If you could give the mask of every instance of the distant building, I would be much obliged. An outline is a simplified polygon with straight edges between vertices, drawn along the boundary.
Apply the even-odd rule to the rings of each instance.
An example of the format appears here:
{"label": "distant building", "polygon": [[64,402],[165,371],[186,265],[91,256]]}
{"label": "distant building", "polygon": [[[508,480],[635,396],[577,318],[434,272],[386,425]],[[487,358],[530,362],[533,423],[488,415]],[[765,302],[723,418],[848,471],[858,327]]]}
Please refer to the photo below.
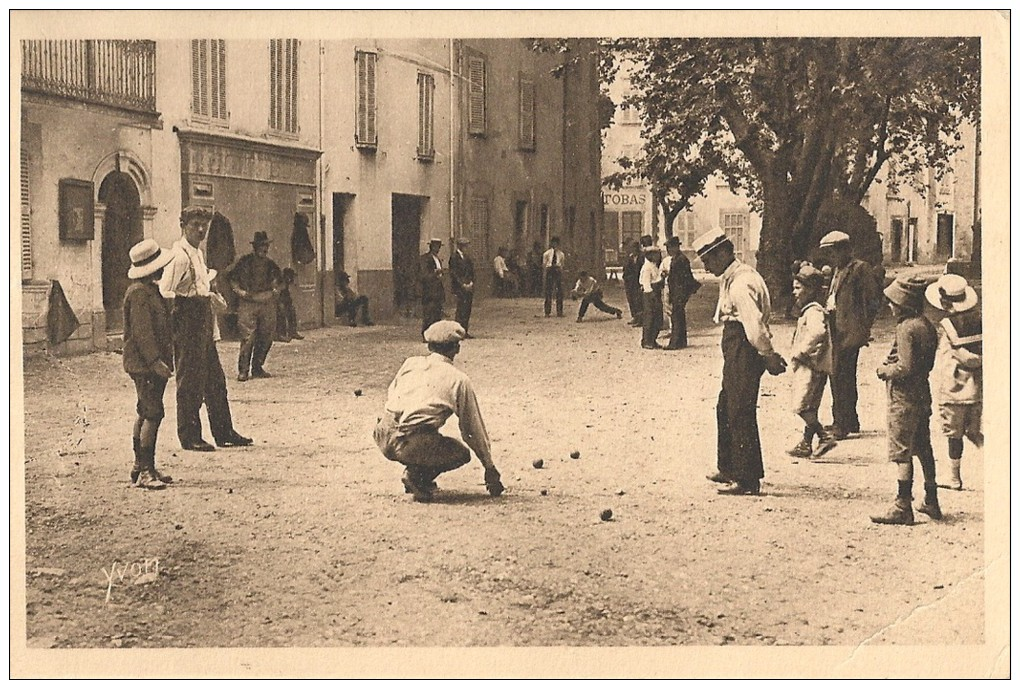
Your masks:
{"label": "distant building", "polygon": [[[963,148],[951,159],[951,172],[941,181],[935,180],[934,171],[928,170],[921,183],[927,188],[924,197],[903,182],[893,188],[887,180],[893,159],[884,166],[862,204],[875,219],[883,241],[883,254],[886,262],[938,263],[949,259],[970,260],[973,249],[973,230],[976,218],[975,201],[977,177],[975,153],[977,148],[975,127],[967,125],[961,129]],[[707,180],[704,195],[693,199],[691,208],[676,217],[673,229],[686,248],[701,234],[712,228],[722,228],[735,243],[738,256],[754,264],[763,218],[751,208],[746,196],[734,192],[720,174]],[[662,213],[648,188],[639,182],[616,190],[603,187],[605,257],[608,266],[619,264],[619,254],[626,243],[649,233],[660,245],[665,239]],[[637,158],[642,148],[640,112],[634,108],[624,109],[619,105],[631,90],[626,65],[608,90],[617,107],[613,122],[606,135],[602,161],[603,178],[621,170],[620,157]]]}
{"label": "distant building", "polygon": [[[538,52],[525,40],[155,40],[23,40],[22,45],[21,262],[25,343],[43,344],[50,280],[58,280],[81,325],[59,351],[83,351],[117,346],[130,245],[148,236],[167,246],[180,237],[178,217],[182,205],[203,204],[215,210],[221,234],[233,234],[233,256],[246,254],[254,231],[267,231],[273,242],[270,256],[298,273],[294,297],[301,327],[333,323],[334,271],[345,268],[382,319],[398,310],[415,313],[418,257],[430,237],[444,238],[447,258],[455,236],[470,236],[482,295],[491,283],[491,261],[500,245],[525,249],[559,234],[576,267],[602,267],[598,97],[594,40],[571,40],[568,54]],[[310,262],[291,252],[292,236],[304,229],[315,251]],[[231,249],[206,243],[210,264],[226,270]],[[229,313],[219,320],[228,335],[233,321]]]}

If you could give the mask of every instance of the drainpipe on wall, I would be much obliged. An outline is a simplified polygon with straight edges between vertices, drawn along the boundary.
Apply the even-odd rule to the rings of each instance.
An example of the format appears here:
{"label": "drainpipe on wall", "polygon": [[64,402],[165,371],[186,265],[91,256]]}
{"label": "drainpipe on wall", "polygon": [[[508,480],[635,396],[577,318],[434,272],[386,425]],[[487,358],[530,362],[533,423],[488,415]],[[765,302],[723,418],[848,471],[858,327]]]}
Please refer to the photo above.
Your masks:
{"label": "drainpipe on wall", "polygon": [[327,289],[326,280],[326,234],[324,192],[324,125],[323,121],[324,115],[323,83],[324,55],[323,40],[318,40],[318,102],[319,106],[318,125],[318,146],[319,154],[317,162],[318,167],[319,259],[320,264],[318,277],[320,294],[319,316],[320,326],[326,326]]}
{"label": "drainpipe on wall", "polygon": [[449,77],[448,81],[449,91],[449,118],[448,122],[449,138],[449,210],[451,249],[456,235],[456,220],[455,167],[457,160],[454,144],[454,132],[455,92],[454,83],[455,79],[454,72],[455,59],[454,48],[454,39],[449,38]]}

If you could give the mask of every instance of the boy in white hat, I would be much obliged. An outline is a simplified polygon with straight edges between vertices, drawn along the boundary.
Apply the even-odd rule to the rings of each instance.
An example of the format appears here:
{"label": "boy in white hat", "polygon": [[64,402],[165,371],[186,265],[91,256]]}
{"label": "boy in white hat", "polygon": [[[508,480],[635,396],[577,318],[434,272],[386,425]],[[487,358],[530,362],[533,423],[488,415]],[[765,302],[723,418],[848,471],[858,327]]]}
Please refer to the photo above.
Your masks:
{"label": "boy in white hat", "polygon": [[962,490],[963,484],[960,469],[965,437],[977,446],[983,446],[983,435],[981,426],[982,408],[982,322],[977,293],[961,275],[946,274],[926,289],[926,298],[936,308],[949,314],[939,323],[941,331],[936,362],[935,381],[943,434],[947,436],[951,475],[950,489]]}
{"label": "boy in white hat", "polygon": [[914,470],[912,458],[917,457],[923,472],[925,496],[924,503],[916,509],[936,520],[942,517],[937,495],[936,471],[930,433],[931,397],[929,375],[934,364],[938,334],[922,312],[927,281],[920,277],[905,275],[893,281],[884,291],[897,322],[894,342],[889,355],[877,371],[878,377],[888,383],[888,427],[889,459],[897,465],[898,492],[893,506],[886,514],[872,516],[871,521],[881,524],[913,525],[914,519],[911,503]]}
{"label": "boy in white hat", "polygon": [[164,416],[163,395],[173,367],[173,349],[170,313],[157,285],[163,270],[173,257],[173,251],[163,251],[154,240],[147,238],[130,249],[129,253],[132,264],[127,277],[132,280],[126,292],[124,302],[123,366],[135,384],[137,396],[136,416],[133,431],[134,466],[129,477],[136,487],[146,489],[163,489],[173,478],[158,473],[154,459],[159,426]]}

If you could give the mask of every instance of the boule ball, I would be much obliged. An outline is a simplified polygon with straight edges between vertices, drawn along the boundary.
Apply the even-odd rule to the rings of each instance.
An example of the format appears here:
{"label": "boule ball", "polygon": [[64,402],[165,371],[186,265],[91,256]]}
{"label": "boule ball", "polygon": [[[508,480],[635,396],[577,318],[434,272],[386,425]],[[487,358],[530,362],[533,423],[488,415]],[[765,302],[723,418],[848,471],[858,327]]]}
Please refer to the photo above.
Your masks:
{"label": "boule ball", "polygon": [[575,450],[576,451],[572,451],[569,455],[571,459],[579,459],[581,455],[579,451]]}
{"label": "boule ball", "polygon": [[534,460],[533,460],[532,464],[535,469],[540,469],[544,466],[544,462],[543,459],[539,458]]}
{"label": "boule ball", "polygon": [[613,516],[613,511],[607,508],[603,510],[600,514],[600,519],[603,521],[610,521]]}
{"label": "boule ball", "polygon": [[543,489],[540,491],[540,495],[545,496],[549,495],[548,494],[548,490],[547,489]]}
{"label": "boule ball", "polygon": [[358,397],[362,396],[363,392],[362,389],[359,388],[354,390],[354,395]]}

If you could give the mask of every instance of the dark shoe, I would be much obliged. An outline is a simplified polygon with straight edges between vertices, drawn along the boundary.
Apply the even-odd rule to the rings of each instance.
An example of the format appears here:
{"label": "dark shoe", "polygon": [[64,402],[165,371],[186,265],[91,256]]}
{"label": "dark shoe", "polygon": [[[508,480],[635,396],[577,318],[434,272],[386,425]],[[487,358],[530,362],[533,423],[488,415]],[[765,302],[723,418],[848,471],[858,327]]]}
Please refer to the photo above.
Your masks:
{"label": "dark shoe", "polygon": [[884,514],[871,516],[871,522],[879,524],[902,525],[910,526],[914,524],[913,512],[909,499],[896,498],[892,508]]}
{"label": "dark shoe", "polygon": [[917,511],[926,515],[935,520],[939,520],[943,519],[943,515],[937,500],[933,502],[926,501],[916,507]]}
{"label": "dark shoe", "polygon": [[132,470],[130,474],[130,480],[133,485],[136,482],[140,474],[144,468],[139,467],[136,465]]}
{"label": "dark shoe", "polygon": [[173,480],[172,476],[162,474],[159,470],[154,467],[153,466],[150,470],[151,475],[157,479],[165,484],[172,484],[174,480]]}
{"label": "dark shoe", "polygon": [[373,326],[375,325],[374,322],[373,322],[369,320],[365,320],[361,322],[363,326]]}
{"label": "dark shoe", "polygon": [[735,482],[717,490],[717,493],[723,495],[760,495],[760,485],[756,484],[752,485],[739,482]]}
{"label": "dark shoe", "polygon": [[234,431],[226,439],[216,439],[217,445],[221,447],[242,447],[251,446],[254,441],[250,438],[245,437]]}
{"label": "dark shoe", "polygon": [[475,336],[474,336],[469,333],[465,331],[465,334],[464,339],[475,339]]}
{"label": "dark shoe", "polygon": [[817,460],[833,449],[837,444],[836,438],[830,435],[823,433],[819,440],[818,444],[811,453],[811,458]]}
{"label": "dark shoe", "polygon": [[356,327],[357,326],[357,322],[353,320],[352,320],[348,322],[348,326],[352,327]]}
{"label": "dark shoe", "polygon": [[710,481],[721,484],[728,484],[734,481],[724,475],[720,472],[717,472],[711,475],[707,475],[706,478]]}
{"label": "dark shoe", "polygon": [[285,335],[277,335],[275,339],[276,343],[277,342],[289,343],[292,340],[291,336]]}
{"label": "dark shoe", "polygon": [[434,481],[426,483],[412,475],[409,471],[405,471],[402,480],[406,493],[412,493],[412,498],[415,502],[426,503],[432,500],[433,491],[436,487]]}
{"label": "dark shoe", "polygon": [[577,318],[576,321],[576,323],[580,323],[584,320],[581,318]]}
{"label": "dark shoe", "polygon": [[680,345],[676,346],[668,345],[663,348],[663,349],[671,351],[675,351],[679,350],[686,349],[687,345]]}
{"label": "dark shoe", "polygon": [[270,378],[273,376],[268,372],[264,370],[260,369],[258,370],[252,370],[252,378]]}
{"label": "dark shoe", "polygon": [[237,380],[239,382],[244,382],[248,380],[249,380],[250,375],[246,372],[242,372],[244,371],[238,373]]}
{"label": "dark shoe", "polygon": [[297,333],[295,333],[290,337],[295,340],[304,340],[305,338],[304,336]]}
{"label": "dark shoe", "polygon": [[134,487],[149,490],[161,490],[166,488],[166,484],[158,478],[149,470],[142,470],[139,474],[134,483]]}
{"label": "dark shoe", "polygon": [[825,432],[834,439],[840,441],[847,439],[848,434],[847,430],[835,425],[833,425],[825,428],[824,429]]}
{"label": "dark shoe", "polygon": [[186,450],[206,452],[215,451],[215,447],[211,444],[201,439],[198,440],[182,444],[182,448]]}
{"label": "dark shoe", "polygon": [[792,457],[799,458],[809,458],[812,454],[812,449],[811,442],[806,440],[801,440],[791,449],[787,451],[787,454]]}
{"label": "dark shoe", "polygon": [[656,350],[660,350],[664,348],[660,345],[656,343],[652,344],[642,344],[641,347],[643,349]]}

